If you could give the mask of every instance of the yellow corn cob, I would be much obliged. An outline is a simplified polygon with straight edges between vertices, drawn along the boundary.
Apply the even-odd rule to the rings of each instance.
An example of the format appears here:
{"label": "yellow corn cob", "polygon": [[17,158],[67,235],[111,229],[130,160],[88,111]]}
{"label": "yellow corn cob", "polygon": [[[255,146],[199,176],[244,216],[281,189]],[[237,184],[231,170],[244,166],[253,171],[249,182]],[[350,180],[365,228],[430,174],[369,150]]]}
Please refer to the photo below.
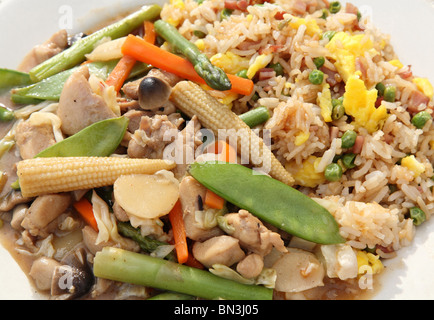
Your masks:
{"label": "yellow corn cob", "polygon": [[33,197],[44,194],[56,193],[95,188],[112,185],[119,176],[131,174],[152,174],[160,170],[172,170],[175,166],[174,162],[162,160],[120,158],[114,157],[61,157],[57,158],[37,158],[20,161],[17,165],[17,172],[22,195],[25,197]]}
{"label": "yellow corn cob", "polygon": [[234,129],[237,133],[237,150],[240,155],[249,155],[249,162],[256,167],[263,166],[263,159],[268,159],[270,164],[270,170],[268,173],[274,178],[286,184],[291,185],[294,183],[293,177],[281,164],[259,136],[258,136],[234,113],[226,106],[219,102],[205,91],[198,85],[192,82],[186,81],[181,81],[173,89],[171,98],[176,105],[186,114],[191,117],[195,114],[203,126],[213,131],[214,135],[218,136],[220,130],[227,130]]}

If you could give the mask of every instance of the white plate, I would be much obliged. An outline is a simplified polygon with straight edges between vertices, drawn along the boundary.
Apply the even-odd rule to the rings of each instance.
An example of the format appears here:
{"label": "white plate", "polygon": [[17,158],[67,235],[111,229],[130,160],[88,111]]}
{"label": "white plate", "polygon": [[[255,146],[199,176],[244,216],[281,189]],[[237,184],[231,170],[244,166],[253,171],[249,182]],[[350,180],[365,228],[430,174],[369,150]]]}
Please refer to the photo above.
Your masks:
{"label": "white plate", "polygon": [[[99,23],[128,10],[144,4],[147,0],[104,0],[70,0],[66,1],[46,0],[0,0],[0,41],[2,49],[0,53],[0,67],[16,68],[24,55],[35,45],[43,42],[59,29],[64,28],[71,33],[84,31]],[[411,64],[416,75],[429,78],[434,84],[434,60],[430,57],[434,49],[432,34],[434,27],[434,2],[426,0],[353,0],[352,3],[358,6],[363,13],[371,15],[375,25],[382,31],[392,35],[392,42],[403,64]],[[401,250],[398,257],[387,262],[387,268],[380,280],[375,281],[373,285],[381,285],[381,289],[374,299],[434,299],[434,241],[433,222],[431,221],[417,229],[417,234],[413,244],[409,247]],[[28,282],[26,277],[4,248],[0,248],[0,299],[34,299],[39,297]],[[155,3],[162,3],[162,0],[151,1]]]}

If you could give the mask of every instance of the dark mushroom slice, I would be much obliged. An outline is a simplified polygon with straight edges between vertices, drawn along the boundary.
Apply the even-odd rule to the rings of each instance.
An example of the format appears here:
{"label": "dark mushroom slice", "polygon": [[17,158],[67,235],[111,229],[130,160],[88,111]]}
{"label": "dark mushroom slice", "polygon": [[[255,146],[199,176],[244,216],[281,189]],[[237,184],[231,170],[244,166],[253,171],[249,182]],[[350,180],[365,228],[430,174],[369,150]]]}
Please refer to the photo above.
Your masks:
{"label": "dark mushroom slice", "polygon": [[164,80],[160,78],[156,77],[145,77],[140,83],[138,93],[140,107],[145,110],[155,110],[161,108],[168,101],[171,94],[172,89],[170,85]]}
{"label": "dark mushroom slice", "polygon": [[94,283],[95,279],[92,271],[86,259],[86,251],[82,248],[78,248],[65,256],[61,261],[61,265],[55,268],[51,286],[51,295],[62,299],[69,300],[79,298],[87,294]]}

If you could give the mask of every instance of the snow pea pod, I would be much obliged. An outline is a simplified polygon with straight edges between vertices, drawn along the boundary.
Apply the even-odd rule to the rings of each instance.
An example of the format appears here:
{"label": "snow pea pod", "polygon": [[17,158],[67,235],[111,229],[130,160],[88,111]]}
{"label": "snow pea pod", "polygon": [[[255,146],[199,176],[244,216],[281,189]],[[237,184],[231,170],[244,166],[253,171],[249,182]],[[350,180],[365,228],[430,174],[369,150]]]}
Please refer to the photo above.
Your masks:
{"label": "snow pea pod", "polygon": [[101,121],[91,125],[62,141],[55,144],[39,153],[36,157],[71,157],[90,156],[104,157],[109,156],[116,150],[123,138],[127,129],[129,119],[125,117],[120,117]]}
{"label": "snow pea pod", "polygon": [[[54,101],[58,101],[59,99],[65,83],[70,76],[76,71],[78,67],[71,68],[73,69],[66,70],[39,82],[25,87],[13,90],[11,98],[14,103],[21,104],[34,104],[45,100]],[[118,59],[113,61],[103,62],[92,62],[87,64],[90,74],[93,74],[105,81],[109,75],[118,63]],[[132,78],[149,71],[150,66],[144,63],[136,63],[129,77]]]}
{"label": "snow pea pod", "polygon": [[242,165],[227,163],[207,162],[203,163],[195,163],[190,166],[189,172],[193,177],[210,190],[239,207],[248,211],[259,218],[282,230],[306,240],[321,244],[332,244],[341,243],[345,240],[340,236],[338,224],[334,218],[326,209],[304,194],[268,176],[260,174]]}
{"label": "snow pea pod", "polygon": [[14,70],[4,68],[0,68],[0,91],[9,89],[14,87],[23,86],[29,85],[31,83],[30,76],[26,73],[21,72]]}

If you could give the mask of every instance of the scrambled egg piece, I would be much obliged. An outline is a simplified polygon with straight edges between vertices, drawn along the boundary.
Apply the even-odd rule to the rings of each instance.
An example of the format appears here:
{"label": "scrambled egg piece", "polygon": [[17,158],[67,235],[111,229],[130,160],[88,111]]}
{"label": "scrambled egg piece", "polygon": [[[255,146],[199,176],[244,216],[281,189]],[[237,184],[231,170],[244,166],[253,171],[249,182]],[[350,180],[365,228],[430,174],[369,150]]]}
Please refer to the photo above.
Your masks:
{"label": "scrambled egg piece", "polygon": [[386,107],[382,105],[376,109],[375,105],[378,93],[376,89],[367,90],[363,80],[359,79],[359,75],[355,74],[349,78],[346,85],[343,103],[346,113],[354,118],[356,127],[362,127],[368,130],[369,133],[373,133],[381,128],[388,116]]}
{"label": "scrambled egg piece", "polygon": [[373,43],[370,38],[362,34],[360,35],[351,35],[345,32],[338,32],[326,46],[332,56],[336,61],[335,66],[345,82],[347,82],[350,77],[356,73],[356,59],[364,55],[368,51],[372,51],[372,53],[376,53]]}
{"label": "scrambled egg piece", "polygon": [[413,83],[416,84],[416,85],[420,91],[424,93],[425,95],[431,99],[433,99],[434,93],[434,89],[432,85],[428,79],[424,78],[415,78],[414,80],[413,78]]}
{"label": "scrambled egg piece", "polygon": [[296,184],[302,186],[314,188],[315,187],[326,182],[323,172],[317,173],[315,169],[319,163],[322,158],[311,156],[303,162],[301,167],[297,170],[292,162],[286,164],[286,168],[289,172],[293,174]]}
{"label": "scrambled egg piece", "polygon": [[414,155],[409,155],[411,156],[404,157],[401,161],[401,166],[405,167],[411,171],[412,172],[413,172],[415,178],[416,178],[426,171],[426,169],[424,165],[417,160]]}
{"label": "scrambled egg piece", "polygon": [[390,64],[399,69],[401,69],[405,66],[398,60],[392,60],[388,62],[390,63]]}
{"label": "scrambled egg piece", "polygon": [[294,16],[290,14],[286,14],[282,16],[285,20],[289,20],[289,24],[291,28],[296,29],[298,29],[301,25],[305,25],[306,27],[306,34],[310,36],[313,36],[317,34],[321,34],[322,32],[315,19],[309,19],[299,18]]}
{"label": "scrambled egg piece", "polygon": [[295,141],[295,145],[298,146],[302,145],[303,144],[309,139],[310,135],[310,133],[308,132],[300,132],[300,133],[296,135]]}
{"label": "scrambled egg piece", "polygon": [[357,250],[357,255],[358,271],[359,275],[364,274],[367,272],[373,274],[377,274],[382,272],[384,268],[384,266],[380,260],[380,259],[379,255],[374,255],[374,254],[363,251]]}
{"label": "scrambled egg piece", "polygon": [[243,58],[231,52],[223,53],[219,53],[215,55],[210,58],[211,63],[225,71],[227,73],[231,74],[235,74],[238,72],[249,68],[249,59]]}
{"label": "scrambled egg piece", "polygon": [[185,9],[185,5],[183,1],[184,0],[170,0],[170,4],[177,8],[181,9]]}
{"label": "scrambled egg piece", "polygon": [[318,95],[317,103],[319,106],[321,110],[321,114],[325,122],[332,122],[332,113],[333,109],[331,92],[329,88],[331,87],[328,84],[323,87],[322,93]]}
{"label": "scrambled egg piece", "polygon": [[256,58],[254,62],[249,67],[247,73],[247,78],[252,79],[259,70],[266,67],[272,60],[273,58],[273,54],[263,54],[256,57]]}

